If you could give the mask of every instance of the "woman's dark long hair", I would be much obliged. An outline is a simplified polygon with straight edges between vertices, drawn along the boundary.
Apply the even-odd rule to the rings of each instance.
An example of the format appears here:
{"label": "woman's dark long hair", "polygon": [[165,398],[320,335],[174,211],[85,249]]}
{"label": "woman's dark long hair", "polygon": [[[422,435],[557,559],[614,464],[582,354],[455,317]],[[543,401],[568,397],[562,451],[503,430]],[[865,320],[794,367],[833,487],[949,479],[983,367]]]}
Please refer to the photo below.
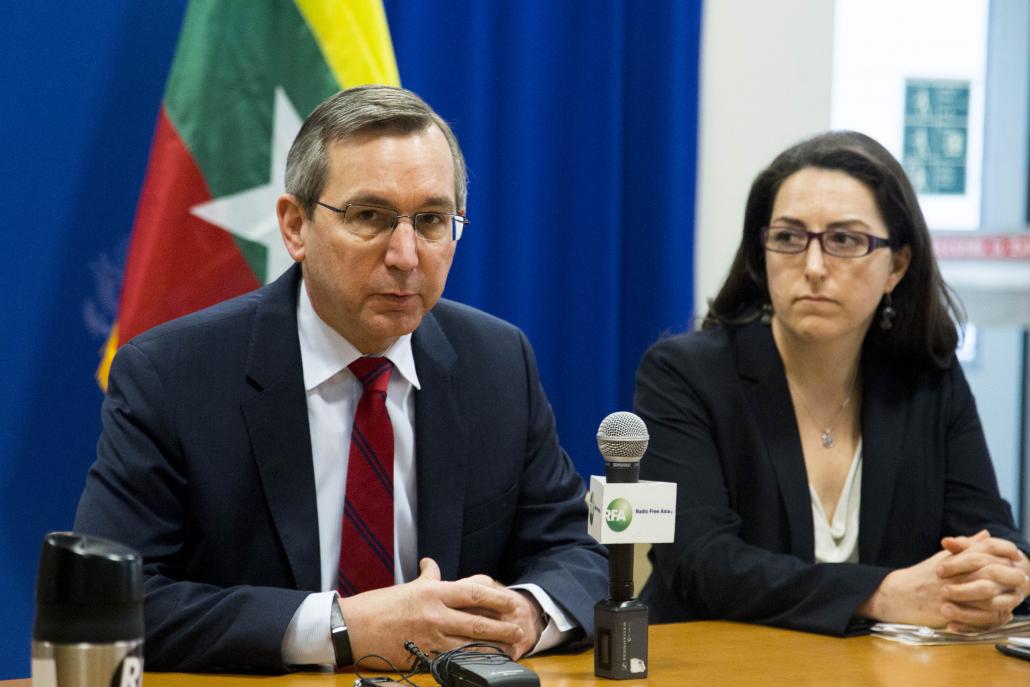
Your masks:
{"label": "woman's dark long hair", "polygon": [[766,275],[765,252],[760,242],[760,229],[770,221],[773,204],[783,181],[801,169],[812,168],[841,171],[864,184],[872,193],[888,229],[891,251],[909,245],[912,257],[907,272],[892,293],[892,306],[897,313],[891,330],[882,330],[874,320],[866,337],[866,345],[878,349],[893,359],[922,367],[943,369],[949,366],[957,344],[956,323],[964,320],[960,306],[942,279],[933,253],[928,228],[911,185],[901,166],[887,150],[872,138],[858,132],[841,131],[825,133],[796,144],[779,155],[753,182],[747,201],[742,238],[727,279],[710,305],[702,327],[743,324],[760,316],[764,305],[770,302]]}

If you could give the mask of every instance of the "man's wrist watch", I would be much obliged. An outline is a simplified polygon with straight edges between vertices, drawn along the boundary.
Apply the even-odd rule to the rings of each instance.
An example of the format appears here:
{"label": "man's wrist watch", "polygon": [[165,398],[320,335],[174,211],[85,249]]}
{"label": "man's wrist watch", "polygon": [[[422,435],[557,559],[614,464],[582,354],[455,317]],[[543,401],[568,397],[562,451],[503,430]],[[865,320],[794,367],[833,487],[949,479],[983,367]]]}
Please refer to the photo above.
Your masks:
{"label": "man's wrist watch", "polygon": [[338,601],[339,596],[334,596],[332,605],[330,622],[331,640],[335,657],[335,666],[340,667],[346,667],[353,664],[353,658],[348,629]]}

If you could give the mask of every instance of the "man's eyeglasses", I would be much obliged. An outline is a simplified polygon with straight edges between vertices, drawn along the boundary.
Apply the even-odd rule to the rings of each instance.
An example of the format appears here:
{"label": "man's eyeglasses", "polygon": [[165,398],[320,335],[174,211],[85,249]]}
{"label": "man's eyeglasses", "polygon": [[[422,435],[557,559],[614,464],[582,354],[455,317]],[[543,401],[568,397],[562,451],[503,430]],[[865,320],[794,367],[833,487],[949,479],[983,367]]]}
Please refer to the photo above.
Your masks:
{"label": "man's eyeglasses", "polygon": [[788,254],[797,254],[804,253],[813,239],[818,241],[823,252],[832,256],[844,258],[856,258],[864,256],[879,248],[891,246],[889,240],[862,232],[846,229],[835,228],[822,232],[812,232],[793,226],[774,226],[763,227],[761,233],[761,245],[769,251]]}
{"label": "man's eyeglasses", "polygon": [[373,239],[390,234],[402,217],[409,219],[417,235],[422,239],[431,243],[442,243],[460,240],[465,225],[471,222],[461,214],[445,212],[420,212],[404,216],[394,209],[371,205],[350,203],[341,209],[316,200],[315,204],[342,215],[343,228],[355,236],[366,239]]}

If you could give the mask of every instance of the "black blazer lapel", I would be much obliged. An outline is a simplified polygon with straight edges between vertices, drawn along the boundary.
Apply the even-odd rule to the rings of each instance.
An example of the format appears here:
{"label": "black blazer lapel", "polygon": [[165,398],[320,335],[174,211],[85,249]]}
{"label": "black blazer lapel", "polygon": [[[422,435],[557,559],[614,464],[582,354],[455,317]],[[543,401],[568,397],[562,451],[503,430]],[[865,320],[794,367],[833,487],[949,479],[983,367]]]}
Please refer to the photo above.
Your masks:
{"label": "black blazer lapel", "polygon": [[860,517],[859,524],[859,558],[862,563],[873,564],[878,560],[893,500],[900,457],[906,454],[905,412],[893,401],[907,396],[893,388],[897,382],[891,378],[890,367],[881,362],[863,365],[863,395],[861,419],[862,428],[863,456]]}
{"label": "black blazer lapel", "polygon": [[752,324],[736,330],[736,342],[738,372],[749,390],[748,401],[758,423],[768,459],[772,463],[782,497],[781,504],[787,516],[792,552],[805,561],[814,561],[814,536],[807,476],[796,420],[783,366],[769,327],[759,324]]}
{"label": "black blazer lapel", "polygon": [[303,590],[321,590],[318,521],[308,419],[296,322],[297,292],[301,271],[296,265],[265,290],[255,312],[247,364],[248,380],[258,393],[241,407],[265,496],[293,574],[296,587]]}
{"label": "black blazer lapel", "polygon": [[427,313],[412,338],[413,355],[421,387],[415,398],[415,425],[416,469],[418,490],[417,523],[419,557],[431,557],[439,564],[444,579],[455,579],[459,572],[466,466],[466,431],[459,399],[459,381],[452,376],[456,353],[432,313]]}

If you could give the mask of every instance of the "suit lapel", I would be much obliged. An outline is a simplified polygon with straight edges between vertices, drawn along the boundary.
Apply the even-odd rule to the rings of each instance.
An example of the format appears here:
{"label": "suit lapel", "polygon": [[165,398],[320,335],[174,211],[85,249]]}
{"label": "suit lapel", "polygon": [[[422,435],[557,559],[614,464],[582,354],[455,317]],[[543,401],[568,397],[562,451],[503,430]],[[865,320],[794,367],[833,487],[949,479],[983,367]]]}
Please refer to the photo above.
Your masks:
{"label": "suit lapel", "polygon": [[787,516],[792,552],[807,562],[814,560],[814,535],[807,478],[800,438],[783,366],[769,327],[759,324],[751,324],[736,330],[737,361],[738,371],[749,391],[747,398],[759,426],[767,457],[772,465],[781,495],[781,503]]}
{"label": "suit lapel", "polygon": [[455,579],[459,572],[466,466],[466,432],[459,400],[458,383],[452,376],[456,353],[433,314],[427,313],[412,338],[413,353],[421,387],[415,398],[416,469],[418,490],[418,541],[419,557],[431,557],[439,564],[444,579]]}
{"label": "suit lapel", "polygon": [[247,364],[247,377],[257,393],[241,407],[265,496],[293,574],[296,587],[303,590],[319,590],[321,586],[320,560],[317,510],[307,411],[296,322],[296,302],[300,271],[296,266],[258,294],[260,300],[255,312]]}
{"label": "suit lapel", "polygon": [[907,454],[904,444],[906,420],[905,415],[895,409],[893,399],[905,397],[895,386],[898,382],[892,379],[882,363],[863,364],[863,395],[861,419],[862,430],[863,458],[859,531],[859,554],[861,562],[871,564],[878,560],[890,512],[900,457]]}

